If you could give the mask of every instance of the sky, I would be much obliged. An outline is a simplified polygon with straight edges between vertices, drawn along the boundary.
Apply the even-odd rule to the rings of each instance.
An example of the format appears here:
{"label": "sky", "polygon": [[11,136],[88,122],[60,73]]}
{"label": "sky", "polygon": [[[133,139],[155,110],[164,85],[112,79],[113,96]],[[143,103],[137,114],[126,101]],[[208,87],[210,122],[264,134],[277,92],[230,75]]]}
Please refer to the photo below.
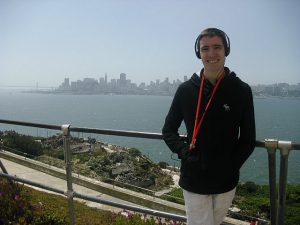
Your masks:
{"label": "sky", "polygon": [[299,38],[300,34],[300,1],[296,0],[184,0],[47,0],[0,0],[0,86],[31,86],[58,87],[67,76],[72,81],[82,80],[87,77],[98,79],[107,75],[109,80],[119,78],[120,73],[126,73],[131,82],[137,83],[154,81],[158,79],[162,81],[167,77],[170,81],[178,79],[183,80],[184,76],[190,76],[203,67],[202,62],[195,56],[194,49],[195,40],[200,32],[207,27],[216,27],[226,32],[230,39],[231,47],[230,55],[226,59],[226,65],[243,80],[251,85],[282,83],[296,84],[300,82],[299,64],[300,60]]}

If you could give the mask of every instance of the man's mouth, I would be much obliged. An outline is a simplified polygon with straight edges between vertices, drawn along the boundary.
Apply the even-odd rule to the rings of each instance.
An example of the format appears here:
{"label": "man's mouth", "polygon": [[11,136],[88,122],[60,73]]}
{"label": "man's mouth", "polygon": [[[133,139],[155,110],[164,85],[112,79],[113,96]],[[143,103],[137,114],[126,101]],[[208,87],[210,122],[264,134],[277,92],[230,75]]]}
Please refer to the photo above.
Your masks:
{"label": "man's mouth", "polygon": [[206,62],[211,63],[217,63],[219,61],[217,60],[209,60]]}

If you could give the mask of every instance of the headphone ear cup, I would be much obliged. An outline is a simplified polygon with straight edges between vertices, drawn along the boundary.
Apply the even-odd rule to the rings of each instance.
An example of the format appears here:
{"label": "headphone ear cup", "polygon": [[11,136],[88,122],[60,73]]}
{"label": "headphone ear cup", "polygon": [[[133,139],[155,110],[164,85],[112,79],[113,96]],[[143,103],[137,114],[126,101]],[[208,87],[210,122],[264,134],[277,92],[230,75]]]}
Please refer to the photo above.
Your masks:
{"label": "headphone ear cup", "polygon": [[197,57],[197,58],[201,59],[200,51],[199,46],[199,37],[201,36],[198,36],[197,40],[196,38],[195,47],[195,53]]}
{"label": "headphone ear cup", "polygon": [[201,59],[201,55],[199,49],[198,49],[197,53],[197,57],[200,59]]}
{"label": "headphone ear cup", "polygon": [[225,40],[226,38],[226,43],[225,56],[227,57],[229,55],[230,51],[230,40],[226,33],[224,32],[223,31],[224,35]]}

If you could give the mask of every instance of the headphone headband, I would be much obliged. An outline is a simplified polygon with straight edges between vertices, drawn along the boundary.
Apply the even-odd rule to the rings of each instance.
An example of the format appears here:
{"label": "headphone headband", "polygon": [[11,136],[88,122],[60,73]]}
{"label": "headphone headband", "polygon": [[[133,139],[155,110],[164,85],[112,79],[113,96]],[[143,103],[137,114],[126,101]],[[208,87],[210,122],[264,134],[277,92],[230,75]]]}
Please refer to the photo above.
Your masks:
{"label": "headphone headband", "polygon": [[219,29],[215,28],[208,28],[204,30],[199,34],[199,35],[196,40],[195,45],[195,53],[198,58],[201,59],[200,50],[200,41],[202,37],[207,36],[217,36],[221,38],[224,46],[225,52],[225,56],[228,56],[230,52],[230,40],[226,33],[223,31]]}

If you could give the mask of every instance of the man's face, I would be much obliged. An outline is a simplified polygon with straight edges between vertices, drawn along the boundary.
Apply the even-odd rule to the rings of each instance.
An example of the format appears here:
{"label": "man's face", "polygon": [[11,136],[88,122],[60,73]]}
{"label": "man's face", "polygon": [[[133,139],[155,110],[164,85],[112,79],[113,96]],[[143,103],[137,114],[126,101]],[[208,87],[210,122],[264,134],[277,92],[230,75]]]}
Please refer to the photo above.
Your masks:
{"label": "man's face", "polygon": [[200,53],[204,68],[206,72],[218,72],[223,69],[225,62],[225,51],[223,43],[221,38],[217,36],[209,37],[211,36],[205,36],[201,38],[200,43]]}

